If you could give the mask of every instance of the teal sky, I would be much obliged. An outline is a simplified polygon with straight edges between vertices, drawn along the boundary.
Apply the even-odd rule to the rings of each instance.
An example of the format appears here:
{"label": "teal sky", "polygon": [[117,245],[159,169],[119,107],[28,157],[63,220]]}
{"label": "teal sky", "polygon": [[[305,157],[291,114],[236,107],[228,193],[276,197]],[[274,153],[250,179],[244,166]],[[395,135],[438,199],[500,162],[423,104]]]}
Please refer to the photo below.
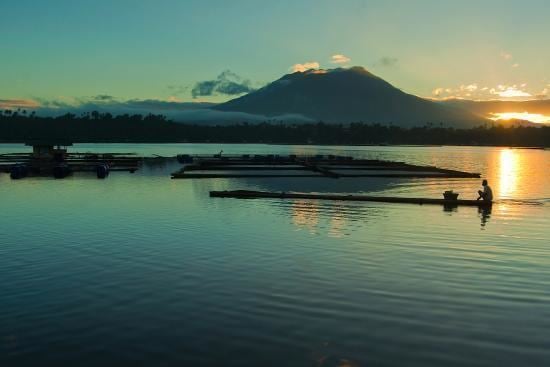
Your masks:
{"label": "teal sky", "polygon": [[[120,99],[150,99],[192,101],[191,89],[197,82],[215,79],[223,70],[230,70],[257,88],[289,72],[293,65],[311,62],[326,67],[361,65],[405,91],[422,96],[480,98],[542,98],[550,88],[550,49],[548,45],[550,4],[547,0],[375,1],[368,0],[316,1],[268,1],[118,0],[41,0],[0,1],[0,99],[66,100],[87,98],[97,95],[110,95]],[[219,94],[196,98],[202,101],[223,101],[235,96]],[[332,55],[342,55],[352,60],[339,64],[331,63]]]}

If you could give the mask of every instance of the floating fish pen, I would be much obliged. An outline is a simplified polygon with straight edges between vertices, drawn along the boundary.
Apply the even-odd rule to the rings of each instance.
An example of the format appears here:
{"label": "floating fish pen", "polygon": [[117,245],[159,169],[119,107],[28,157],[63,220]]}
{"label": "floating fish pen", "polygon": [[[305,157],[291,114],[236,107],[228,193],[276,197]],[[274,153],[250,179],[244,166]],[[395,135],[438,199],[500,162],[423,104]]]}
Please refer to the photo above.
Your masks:
{"label": "floating fish pen", "polygon": [[210,197],[248,199],[262,198],[285,199],[301,199],[344,201],[376,202],[389,203],[428,204],[434,204],[443,205],[448,207],[463,206],[490,207],[493,203],[490,201],[476,200],[425,198],[405,197],[393,197],[358,195],[318,194],[306,193],[271,192],[242,190],[234,190],[232,191],[210,191]]}
{"label": "floating fish pen", "polygon": [[344,178],[374,177],[409,178],[479,178],[480,174],[440,168],[432,166],[426,166],[414,165],[402,162],[366,159],[357,159],[347,156],[325,155],[304,156],[292,155],[252,155],[248,154],[236,155],[186,155],[178,155],[178,161],[184,165],[179,171],[172,173],[172,178],[179,179],[224,178],[289,178],[308,177],[329,178],[333,179]]}
{"label": "floating fish pen", "polygon": [[56,178],[63,178],[75,172],[90,172],[95,173],[98,178],[104,179],[113,171],[124,171],[133,173],[138,169],[140,158],[130,153],[72,153],[67,151],[67,147],[73,145],[70,143],[36,143],[35,142],[25,144],[33,147],[32,153],[14,153],[0,154],[0,172],[9,173],[12,179],[21,179],[28,176],[48,176]]}

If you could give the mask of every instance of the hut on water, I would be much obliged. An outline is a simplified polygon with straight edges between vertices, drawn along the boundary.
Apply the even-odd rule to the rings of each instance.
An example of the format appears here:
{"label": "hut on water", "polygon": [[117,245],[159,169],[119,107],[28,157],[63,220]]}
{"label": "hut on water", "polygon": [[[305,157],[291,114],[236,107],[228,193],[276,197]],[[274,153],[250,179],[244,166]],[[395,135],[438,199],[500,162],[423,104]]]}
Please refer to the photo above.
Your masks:
{"label": "hut on water", "polygon": [[60,141],[56,142],[46,141],[32,141],[24,143],[27,146],[32,146],[33,150],[32,157],[36,159],[45,159],[59,161],[64,161],[66,157],[67,153],[67,147],[74,145],[70,142],[64,142]]}

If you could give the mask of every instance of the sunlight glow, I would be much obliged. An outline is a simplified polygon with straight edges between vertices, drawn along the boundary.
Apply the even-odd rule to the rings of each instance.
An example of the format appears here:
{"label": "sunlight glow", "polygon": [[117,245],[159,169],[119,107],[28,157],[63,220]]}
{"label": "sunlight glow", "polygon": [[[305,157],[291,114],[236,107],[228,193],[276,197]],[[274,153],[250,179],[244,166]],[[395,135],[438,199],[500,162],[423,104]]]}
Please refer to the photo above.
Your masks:
{"label": "sunlight glow", "polygon": [[319,62],[313,61],[309,61],[311,62],[307,62],[300,64],[296,64],[291,67],[291,71],[294,72],[305,72],[312,69],[317,69],[321,68]]}
{"label": "sunlight glow", "polygon": [[503,149],[500,153],[500,171],[499,192],[501,197],[513,197],[516,192],[518,188],[518,179],[520,168],[519,155],[516,151],[509,149]]}
{"label": "sunlight glow", "polygon": [[491,113],[489,118],[496,121],[501,120],[514,120],[512,119],[525,120],[530,121],[536,123],[550,123],[550,116],[546,115],[533,113],[523,112],[506,112],[504,113]]}

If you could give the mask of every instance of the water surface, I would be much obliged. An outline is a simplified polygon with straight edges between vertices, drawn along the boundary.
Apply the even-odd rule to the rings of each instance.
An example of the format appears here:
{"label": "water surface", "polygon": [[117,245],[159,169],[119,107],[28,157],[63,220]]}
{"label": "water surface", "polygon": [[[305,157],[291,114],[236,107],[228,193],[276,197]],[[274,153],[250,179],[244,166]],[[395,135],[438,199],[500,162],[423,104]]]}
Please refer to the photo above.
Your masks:
{"label": "water surface", "polygon": [[[134,174],[113,172],[107,180],[97,180],[94,175],[78,174],[66,179],[32,178],[12,182],[7,174],[0,174],[0,366],[38,365],[249,366],[407,366],[550,366],[550,174],[550,150],[465,147],[343,147],[175,144],[171,145],[78,145],[70,149],[77,151],[135,152],[147,155],[173,155],[179,153],[237,153],[352,154],[358,157],[386,159],[478,172],[488,179],[498,200],[490,212],[468,207],[445,210],[441,206],[345,202],[209,199],[208,190],[239,189],[284,190],[437,197],[447,188],[460,192],[462,198],[476,198],[480,179],[244,179],[170,180],[169,173],[179,167],[177,163],[149,165]],[[29,150],[23,146],[0,145],[0,153]]]}

